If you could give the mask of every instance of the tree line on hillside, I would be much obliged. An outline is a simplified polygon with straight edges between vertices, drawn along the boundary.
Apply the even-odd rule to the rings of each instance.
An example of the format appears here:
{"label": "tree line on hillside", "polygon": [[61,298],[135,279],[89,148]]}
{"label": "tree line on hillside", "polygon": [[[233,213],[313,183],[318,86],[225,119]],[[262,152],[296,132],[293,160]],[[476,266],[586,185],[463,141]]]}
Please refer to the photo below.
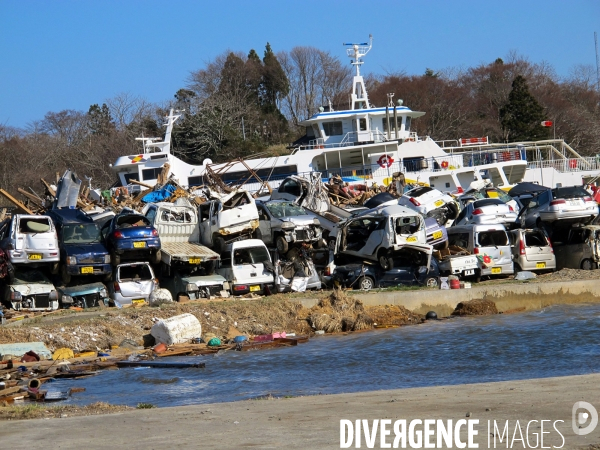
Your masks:
{"label": "tree line on hillside", "polygon": [[[18,187],[39,187],[41,176],[51,181],[68,167],[91,179],[94,187],[109,187],[116,179],[109,166],[118,156],[139,153],[142,148],[138,137],[162,137],[164,118],[170,108],[179,109],[182,116],[173,129],[172,151],[189,162],[198,164],[208,158],[215,162],[261,155],[285,154],[290,144],[305,133],[299,122],[315,114],[321,106],[329,106],[337,110],[347,109],[353,73],[350,65],[329,53],[313,47],[298,47],[275,54],[267,42],[262,59],[254,49],[247,53],[227,51],[191,74],[186,85],[176,92],[172,101],[154,104],[128,94],[122,94],[90,107],[87,112],[70,110],[47,113],[44,118],[21,129],[0,125],[0,187],[14,193]],[[596,89],[595,70],[585,66],[575,68],[569,78],[561,79],[548,64],[532,64],[524,58],[512,54],[506,59],[466,69],[426,70],[423,75],[391,74],[366,76],[366,82],[370,100],[374,106],[386,106],[389,92],[413,110],[427,113],[413,122],[411,130],[439,141],[488,136],[492,142],[502,142],[562,138],[583,155],[596,155],[600,146],[600,94]],[[554,121],[554,128],[542,128],[539,123],[544,120]]]}

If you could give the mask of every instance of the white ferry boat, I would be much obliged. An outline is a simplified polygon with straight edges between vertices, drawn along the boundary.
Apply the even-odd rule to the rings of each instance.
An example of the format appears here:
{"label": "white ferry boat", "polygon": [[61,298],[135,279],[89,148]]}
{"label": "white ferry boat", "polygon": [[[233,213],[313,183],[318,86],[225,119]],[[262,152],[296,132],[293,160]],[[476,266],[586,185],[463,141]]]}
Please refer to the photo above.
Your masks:
{"label": "white ferry boat", "polygon": [[308,176],[312,172],[321,172],[324,179],[338,175],[351,184],[390,184],[394,172],[403,172],[407,182],[431,186],[445,192],[460,194],[475,180],[490,180],[496,187],[507,189],[520,181],[531,181],[551,187],[583,184],[600,173],[600,164],[597,158],[583,158],[562,140],[500,144],[489,143],[487,137],[437,143],[429,137],[420,137],[411,130],[411,121],[426,113],[410,110],[400,99],[393,103],[393,94],[388,95],[388,106],[376,107],[370,103],[360,69],[364,57],[372,47],[372,36],[369,43],[345,44],[355,72],[348,110],[334,111],[331,104],[300,124],[306,127],[306,135],[295,144],[291,154],[275,157],[250,159],[214,164],[208,159],[201,165],[190,165],[171,153],[171,135],[174,123],[181,116],[172,109],[167,117],[165,138],[162,142],[155,138],[142,138],[144,153],[119,157],[112,167],[118,175],[121,185],[126,186],[135,180],[151,185],[155,184],[164,164],[169,163],[170,175],[183,187],[204,185],[208,174],[218,174],[226,184],[243,184],[247,190],[256,191],[264,187],[253,174],[275,189],[288,175]]}

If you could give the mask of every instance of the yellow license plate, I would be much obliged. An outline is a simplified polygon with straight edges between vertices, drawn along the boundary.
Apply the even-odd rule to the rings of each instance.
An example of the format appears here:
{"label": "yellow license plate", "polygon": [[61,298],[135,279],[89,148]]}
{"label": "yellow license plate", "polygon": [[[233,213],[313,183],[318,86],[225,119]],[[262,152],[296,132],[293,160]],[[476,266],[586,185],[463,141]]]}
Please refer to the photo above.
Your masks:
{"label": "yellow license plate", "polygon": [[407,238],[407,242],[417,242],[417,237],[413,236],[411,236]]}
{"label": "yellow license plate", "polygon": [[189,258],[189,263],[192,264],[200,264],[201,262],[201,258]]}
{"label": "yellow license plate", "polygon": [[433,233],[433,237],[434,239],[438,239],[441,238],[443,234],[442,231],[437,231]]}
{"label": "yellow license plate", "polygon": [[434,203],[435,207],[439,207],[443,205],[444,203],[444,201],[443,200],[439,200],[435,202]]}
{"label": "yellow license plate", "polygon": [[546,267],[546,263],[544,262],[540,262],[536,263],[536,268],[538,269],[542,269]]}
{"label": "yellow license plate", "polygon": [[255,286],[250,286],[249,291],[250,289],[250,292],[260,291],[260,286],[258,285],[253,285]]}
{"label": "yellow license plate", "polygon": [[134,248],[144,248],[146,245],[146,243],[144,242],[134,242],[133,245]]}
{"label": "yellow license plate", "polygon": [[81,273],[84,274],[93,274],[93,267],[82,267],[81,269]]}
{"label": "yellow license plate", "polygon": [[34,253],[30,254],[28,254],[28,259],[31,260],[41,260],[42,258],[42,254]]}
{"label": "yellow license plate", "polygon": [[500,267],[492,267],[491,269],[491,273],[494,274],[500,274],[502,272],[502,268]]}
{"label": "yellow license plate", "polygon": [[146,303],[144,299],[136,299],[131,301],[133,302],[131,303],[136,304],[144,304]]}

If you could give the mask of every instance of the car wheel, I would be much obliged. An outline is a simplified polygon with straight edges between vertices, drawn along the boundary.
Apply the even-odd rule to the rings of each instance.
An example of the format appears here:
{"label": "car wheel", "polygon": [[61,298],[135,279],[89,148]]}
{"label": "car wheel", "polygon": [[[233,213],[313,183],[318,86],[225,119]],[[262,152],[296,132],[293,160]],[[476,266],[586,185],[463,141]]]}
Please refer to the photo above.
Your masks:
{"label": "car wheel", "polygon": [[584,270],[592,270],[593,268],[593,263],[590,259],[586,259],[582,261],[581,265],[581,269]]}
{"label": "car wheel", "polygon": [[154,264],[158,264],[161,262],[162,256],[161,250],[159,248],[152,256],[152,261],[150,261]]}
{"label": "car wheel", "polygon": [[60,267],[60,263],[58,262],[56,262],[52,264],[50,272],[52,275],[56,275],[59,274]]}
{"label": "car wheel", "polygon": [[276,239],[276,247],[279,253],[282,255],[287,253],[289,249],[289,247],[288,243],[283,236],[278,236]]}
{"label": "car wheel", "polygon": [[115,251],[111,251],[110,253],[111,259],[111,264],[115,267],[121,264],[121,256],[116,253]]}
{"label": "car wheel", "polygon": [[389,270],[393,268],[394,265],[393,258],[389,256],[387,252],[382,252],[378,258],[381,268],[385,270]]}
{"label": "car wheel", "polygon": [[356,289],[365,290],[370,290],[374,288],[375,287],[374,280],[371,278],[367,276],[361,276],[357,281],[355,286]]}
{"label": "car wheel", "polygon": [[226,249],[226,244],[224,239],[220,236],[217,236],[213,237],[213,246],[216,252],[220,254],[224,253]]}
{"label": "car wheel", "polygon": [[434,288],[438,287],[438,282],[437,278],[431,277],[432,278],[427,278],[425,282],[425,285],[430,288]]}
{"label": "car wheel", "polygon": [[453,202],[450,202],[446,204],[447,211],[448,209],[448,214],[447,219],[450,220],[454,220],[457,218],[460,211],[457,204]]}
{"label": "car wheel", "polygon": [[61,282],[65,285],[67,285],[71,282],[72,276],[67,271],[67,267],[64,265],[62,265],[60,269]]}

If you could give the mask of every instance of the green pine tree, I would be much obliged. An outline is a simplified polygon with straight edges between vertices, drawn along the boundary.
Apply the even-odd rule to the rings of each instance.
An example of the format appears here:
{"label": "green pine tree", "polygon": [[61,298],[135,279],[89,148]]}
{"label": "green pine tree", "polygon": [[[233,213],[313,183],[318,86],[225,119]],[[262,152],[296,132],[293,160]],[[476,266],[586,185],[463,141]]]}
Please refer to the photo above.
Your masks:
{"label": "green pine tree", "polygon": [[544,139],[548,138],[548,130],[540,125],[545,118],[544,110],[535,98],[529,91],[527,83],[524,77],[520,75],[513,80],[511,92],[509,94],[508,101],[500,110],[499,116],[504,133],[508,141],[530,141]]}

